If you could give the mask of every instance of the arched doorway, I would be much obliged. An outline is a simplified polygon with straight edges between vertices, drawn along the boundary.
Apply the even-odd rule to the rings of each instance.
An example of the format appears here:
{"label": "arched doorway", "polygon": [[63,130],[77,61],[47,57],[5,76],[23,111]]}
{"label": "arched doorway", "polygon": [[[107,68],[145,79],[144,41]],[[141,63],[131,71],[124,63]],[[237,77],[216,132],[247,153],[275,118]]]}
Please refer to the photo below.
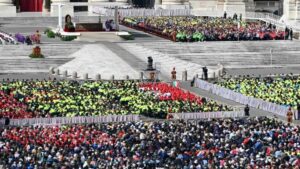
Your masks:
{"label": "arched doorway", "polygon": [[22,12],[42,12],[43,8],[43,0],[19,0],[20,10]]}

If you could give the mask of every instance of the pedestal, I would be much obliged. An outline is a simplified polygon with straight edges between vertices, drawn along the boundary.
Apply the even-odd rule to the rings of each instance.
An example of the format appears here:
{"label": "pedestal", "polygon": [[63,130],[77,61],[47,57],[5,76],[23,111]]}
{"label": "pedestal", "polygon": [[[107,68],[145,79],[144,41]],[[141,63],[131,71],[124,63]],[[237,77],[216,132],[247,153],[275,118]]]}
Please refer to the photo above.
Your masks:
{"label": "pedestal", "polygon": [[144,77],[148,80],[155,81],[159,80],[159,76],[160,72],[157,70],[144,70],[143,73]]}
{"label": "pedestal", "polygon": [[[66,15],[70,14],[69,15],[73,17],[74,15],[74,7],[72,5],[65,3],[62,4],[66,4],[62,7],[62,13],[63,19]],[[57,5],[53,5],[52,3],[51,8],[51,16],[58,16],[58,10],[59,12],[58,7]]]}
{"label": "pedestal", "polygon": [[0,17],[15,17],[16,15],[16,6],[11,5],[13,4],[9,5],[3,5],[0,1]]}

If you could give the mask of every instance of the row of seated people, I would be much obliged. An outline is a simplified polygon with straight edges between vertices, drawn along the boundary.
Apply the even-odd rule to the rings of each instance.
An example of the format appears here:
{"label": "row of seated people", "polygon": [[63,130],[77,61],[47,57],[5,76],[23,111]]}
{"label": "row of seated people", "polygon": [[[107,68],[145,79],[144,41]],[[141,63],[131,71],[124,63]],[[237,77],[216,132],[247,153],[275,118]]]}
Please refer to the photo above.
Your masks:
{"label": "row of seated people", "polygon": [[174,41],[224,41],[247,40],[272,40],[287,39],[287,33],[284,31],[276,29],[276,26],[259,21],[238,21],[234,19],[229,18],[207,17],[196,17],[190,16],[188,17],[138,17],[136,18],[124,17],[122,21],[123,24],[143,29],[148,32],[154,33],[168,38]]}
{"label": "row of seated people", "polygon": [[53,168],[70,169],[74,168],[91,169],[105,168],[140,169],[170,168],[193,169],[213,168],[226,169],[232,168],[237,169],[256,169],[260,168],[271,169],[300,169],[300,130],[299,126],[291,126],[278,120],[262,117],[256,117],[254,118],[230,119],[219,119],[196,121],[170,121],[113,123],[59,126],[42,126],[14,127],[0,128],[0,163],[4,168],[17,169]]}
{"label": "row of seated people", "polygon": [[80,83],[76,81],[32,81],[28,80],[24,81],[16,80],[18,81],[5,81],[0,84],[1,97],[0,106],[0,113],[3,117],[16,118],[49,117],[63,117],[86,116],[92,116],[109,115],[113,114],[118,115],[136,114],[159,118],[166,118],[168,113],[197,112],[231,111],[232,108],[214,101],[203,98],[177,88],[165,83],[142,83],[135,81],[126,81],[88,82]]}

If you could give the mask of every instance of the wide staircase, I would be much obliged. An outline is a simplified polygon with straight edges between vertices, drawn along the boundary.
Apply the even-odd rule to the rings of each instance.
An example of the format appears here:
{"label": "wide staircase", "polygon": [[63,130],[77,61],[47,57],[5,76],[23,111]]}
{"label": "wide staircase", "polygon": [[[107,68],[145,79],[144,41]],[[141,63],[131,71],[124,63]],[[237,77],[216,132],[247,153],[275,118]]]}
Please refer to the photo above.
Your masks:
{"label": "wide staircase", "polygon": [[300,53],[300,49],[297,41],[285,40],[287,41],[252,41],[230,42],[210,42],[188,43],[158,42],[154,43],[148,42],[142,42],[135,45],[141,48],[147,49],[161,53],[166,54],[171,57],[178,59],[184,60],[196,64],[209,66],[213,66],[220,63],[226,67],[238,67],[245,68],[255,66],[267,66],[271,64],[276,65],[285,65],[287,66],[300,64],[300,57],[298,57]]}
{"label": "wide staircase", "polygon": [[30,55],[34,46],[21,45],[15,46],[17,45],[8,45],[0,46],[0,73],[15,73],[38,72],[48,72],[50,67],[56,67],[65,63],[73,59],[68,56],[80,49],[80,44],[73,43],[71,44],[44,44],[40,45],[43,55],[46,57],[42,59],[33,59],[29,57],[29,53]]}

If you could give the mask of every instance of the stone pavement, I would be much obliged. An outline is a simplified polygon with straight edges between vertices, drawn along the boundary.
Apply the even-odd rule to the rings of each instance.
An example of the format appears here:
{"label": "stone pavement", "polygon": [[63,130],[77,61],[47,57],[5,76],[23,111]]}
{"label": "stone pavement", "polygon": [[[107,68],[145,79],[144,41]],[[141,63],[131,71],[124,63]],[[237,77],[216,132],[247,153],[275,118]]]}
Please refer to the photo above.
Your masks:
{"label": "stone pavement", "polygon": [[111,79],[112,75],[114,75],[115,79],[125,79],[127,75],[132,79],[139,79],[139,73],[116,54],[111,50],[105,46],[101,44],[89,44],[91,45],[86,45],[81,49],[75,53],[70,56],[74,58],[73,60],[63,65],[58,67],[61,72],[67,70],[70,75],[74,72],[78,72],[77,73],[81,79],[85,73],[88,73],[90,78],[95,78],[97,74],[101,74],[101,79]]}

